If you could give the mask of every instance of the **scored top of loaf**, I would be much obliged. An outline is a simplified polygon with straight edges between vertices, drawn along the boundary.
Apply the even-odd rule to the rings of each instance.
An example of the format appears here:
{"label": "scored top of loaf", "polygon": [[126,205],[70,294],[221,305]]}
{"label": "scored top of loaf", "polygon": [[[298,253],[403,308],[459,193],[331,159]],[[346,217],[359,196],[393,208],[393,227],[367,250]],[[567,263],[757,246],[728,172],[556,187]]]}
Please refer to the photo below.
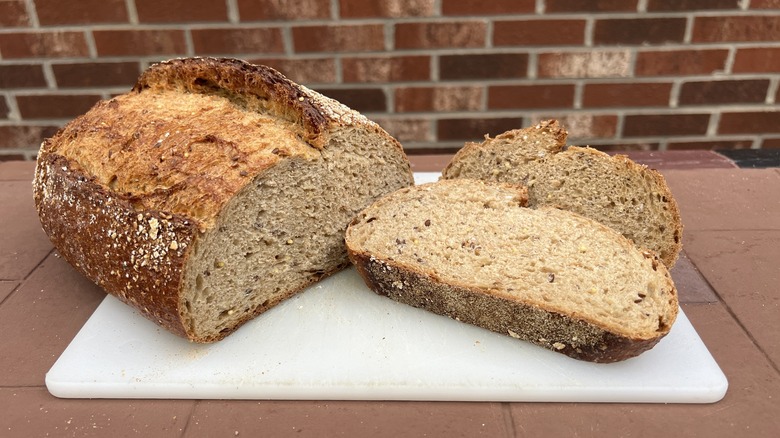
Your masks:
{"label": "scored top of loaf", "polygon": [[309,145],[321,149],[327,144],[327,129],[334,125],[375,124],[364,116],[337,101],[324,96],[292,81],[279,72],[267,66],[251,64],[241,60],[229,58],[197,58],[174,59],[157,63],[142,73],[132,91],[141,92],[148,89],[157,90],[173,90],[193,93],[212,94],[220,94],[228,98],[240,96],[249,99],[257,99],[263,102],[262,106],[276,116],[295,123],[302,129],[303,138]]}
{"label": "scored top of loaf", "polygon": [[400,144],[377,125],[346,106],[291,81],[274,69],[233,59],[207,58],[182,58],[154,64],[141,75],[131,92],[98,103],[87,113],[75,119],[42,145],[41,157],[56,153],[68,159],[70,167],[129,200],[138,210],[157,210],[186,215],[206,226],[212,224],[221,207],[258,174],[282,159],[292,157],[304,160],[318,159],[320,150],[326,147],[334,130],[358,127],[384,135],[387,142],[401,149]]}

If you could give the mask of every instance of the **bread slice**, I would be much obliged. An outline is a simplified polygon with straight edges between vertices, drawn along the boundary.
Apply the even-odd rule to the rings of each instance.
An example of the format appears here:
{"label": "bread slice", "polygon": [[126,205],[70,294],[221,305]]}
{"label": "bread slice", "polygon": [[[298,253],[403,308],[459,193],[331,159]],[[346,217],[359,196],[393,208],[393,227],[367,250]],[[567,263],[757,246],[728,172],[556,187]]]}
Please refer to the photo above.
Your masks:
{"label": "bread slice", "polygon": [[571,212],[550,207],[524,208],[525,194],[521,187],[456,178],[402,189],[379,200],[361,212],[347,229],[346,241],[350,257],[369,287],[378,293],[398,301],[533,343],[578,359],[599,362],[613,362],[635,356],[652,347],[669,332],[678,312],[676,289],[667,269],[652,253],[640,251],[627,239],[606,226]]}
{"label": "bread slice", "polygon": [[316,281],[349,265],[343,238],[345,229],[356,213],[382,195],[414,183],[410,166],[400,144],[379,126],[341,104],[294,83],[275,70],[232,59],[192,58],[158,63],[144,72],[131,92],[101,102],[44,142],[39,153],[33,192],[42,224],[60,254],[83,274],[163,327],[199,343],[219,340],[252,318]]}
{"label": "bread slice", "polygon": [[483,143],[469,143],[457,153],[443,171],[443,178],[471,178],[527,185],[529,192],[529,205],[533,207],[549,205],[572,211],[595,220],[616,230],[642,247],[656,252],[667,267],[674,266],[682,247],[682,225],[678,206],[662,175],[621,155],[612,156],[594,149],[571,146],[564,151],[567,134],[557,121],[549,120],[528,128],[509,131],[494,138],[487,138]]}

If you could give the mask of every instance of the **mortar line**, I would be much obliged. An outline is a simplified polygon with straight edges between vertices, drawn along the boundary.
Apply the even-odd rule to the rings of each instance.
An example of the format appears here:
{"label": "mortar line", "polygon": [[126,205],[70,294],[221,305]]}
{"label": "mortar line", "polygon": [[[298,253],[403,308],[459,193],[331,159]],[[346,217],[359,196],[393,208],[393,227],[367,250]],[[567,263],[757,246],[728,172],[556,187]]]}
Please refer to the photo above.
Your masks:
{"label": "mortar line", "polygon": [[592,16],[588,16],[585,21],[584,40],[584,45],[587,47],[593,47],[593,35],[595,31],[595,18]]}
{"label": "mortar line", "polygon": [[41,63],[44,77],[47,84],[47,89],[52,90],[56,90],[58,89],[56,81],[56,78],[54,74],[51,60],[47,60]]}
{"label": "mortar line", "polygon": [[192,33],[190,27],[183,28],[183,32],[185,43],[185,51],[188,56],[194,56],[195,51],[194,48],[194,43],[192,37]]}
{"label": "mortar line", "polygon": [[338,20],[340,17],[340,5],[338,0],[331,0],[330,3],[330,9],[331,19],[334,20]]}
{"label": "mortar line", "polygon": [[226,0],[227,13],[229,22],[234,24],[240,22],[240,15],[237,3],[237,0]]}
{"label": "mortar line", "polygon": [[291,27],[290,28],[289,24],[280,28],[281,34],[282,35],[283,49],[284,54],[289,57],[297,54],[294,53],[294,40]]}
{"label": "mortar line", "polygon": [[37,8],[34,0],[25,0],[25,6],[27,14],[30,20],[31,27],[36,28],[40,28],[40,24],[39,19],[37,13]]}
{"label": "mortar line", "polygon": [[780,81],[777,76],[770,78],[770,82],[768,87],[767,94],[765,101],[768,104],[772,104],[776,103],[775,97],[779,87]]}
{"label": "mortar line", "polygon": [[535,13],[539,15],[541,15],[545,13],[546,9],[546,5],[545,0],[536,0],[535,9]]}
{"label": "mortar line", "polygon": [[692,40],[693,29],[694,25],[694,18],[693,14],[687,14],[686,17],[686,22],[683,39],[683,44],[690,44]]}
{"label": "mortar line", "polygon": [[733,46],[729,48],[729,49],[725,63],[723,73],[725,75],[730,75],[733,70],[733,66],[735,61],[737,48]]}
{"label": "mortar line", "polygon": [[94,37],[93,30],[89,28],[85,28],[83,31],[85,37],[85,41],[87,46],[90,59],[94,59],[98,58],[98,53],[96,45],[96,42]]}
{"label": "mortar line", "polygon": [[503,402],[501,405],[502,415],[502,419],[503,419],[507,437],[514,437],[518,436],[515,426],[514,420],[511,408],[511,404],[507,402]]}
{"label": "mortar line", "polygon": [[8,112],[7,115],[7,119],[12,122],[16,122],[22,120],[22,118],[16,100],[16,95],[11,93],[7,91],[0,92],[0,96],[5,96],[4,98],[7,105]]}
{"label": "mortar line", "polygon": [[139,22],[137,10],[134,0],[126,0],[126,8],[128,15],[128,19],[131,24],[138,24]]}
{"label": "mortar line", "polygon": [[582,109],[583,103],[583,99],[585,84],[585,80],[576,80],[575,83],[573,101],[572,105],[573,109]]}

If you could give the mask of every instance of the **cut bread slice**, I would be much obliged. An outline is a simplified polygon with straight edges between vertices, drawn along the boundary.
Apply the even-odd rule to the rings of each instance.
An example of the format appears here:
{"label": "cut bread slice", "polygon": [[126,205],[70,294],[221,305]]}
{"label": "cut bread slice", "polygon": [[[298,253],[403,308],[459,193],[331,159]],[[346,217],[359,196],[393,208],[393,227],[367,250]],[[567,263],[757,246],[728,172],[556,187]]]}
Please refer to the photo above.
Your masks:
{"label": "cut bread slice", "polygon": [[494,138],[487,138],[483,143],[469,143],[456,154],[443,172],[443,179],[470,178],[527,185],[529,193],[529,206],[534,207],[548,205],[571,211],[595,220],[618,231],[639,246],[657,253],[666,266],[673,267],[682,248],[682,225],[678,206],[662,175],[621,155],[612,156],[594,149],[573,146],[564,150],[567,134],[557,121],[550,120],[528,128],[509,131]]}
{"label": "cut bread slice", "polygon": [[666,268],[652,252],[639,250],[627,239],[606,226],[571,212],[549,207],[525,208],[525,189],[514,186],[457,178],[401,189],[378,200],[359,214],[346,231],[346,242],[350,257],[368,286],[377,293],[407,304],[530,342],[575,358],[597,362],[614,362],[635,356],[651,348],[668,333],[677,316],[678,304],[675,286]]}
{"label": "cut bread slice", "polygon": [[42,144],[33,185],[35,200],[42,226],[63,258],[92,281],[161,326],[194,342],[213,342],[223,338],[249,320],[302,290],[308,285],[349,266],[343,235],[354,215],[382,195],[414,183],[411,168],[400,144],[374,122],[341,104],[293,82],[275,70],[233,59],[207,58],[182,58],[154,64],[142,74],[132,91],[99,103]]}

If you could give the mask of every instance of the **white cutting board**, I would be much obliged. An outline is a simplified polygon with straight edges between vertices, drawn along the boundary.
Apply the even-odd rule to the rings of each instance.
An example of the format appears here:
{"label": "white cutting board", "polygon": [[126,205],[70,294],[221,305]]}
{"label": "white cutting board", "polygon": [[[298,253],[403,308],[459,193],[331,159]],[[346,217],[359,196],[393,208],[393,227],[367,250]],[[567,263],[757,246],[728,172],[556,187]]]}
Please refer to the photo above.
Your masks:
{"label": "white cutting board", "polygon": [[[108,295],[47,374],[46,386],[54,396],[69,398],[156,398],[239,399],[529,401],[592,402],[650,402],[709,403],[722,399],[729,383],[682,311],[671,331],[654,349],[626,361],[613,364],[597,364],[575,360],[524,342],[404,305],[370,292],[352,267],[323,281],[256,318],[225,339],[212,345],[194,344],[168,333],[113,297]],[[437,174],[421,174],[417,181],[436,179]]]}

